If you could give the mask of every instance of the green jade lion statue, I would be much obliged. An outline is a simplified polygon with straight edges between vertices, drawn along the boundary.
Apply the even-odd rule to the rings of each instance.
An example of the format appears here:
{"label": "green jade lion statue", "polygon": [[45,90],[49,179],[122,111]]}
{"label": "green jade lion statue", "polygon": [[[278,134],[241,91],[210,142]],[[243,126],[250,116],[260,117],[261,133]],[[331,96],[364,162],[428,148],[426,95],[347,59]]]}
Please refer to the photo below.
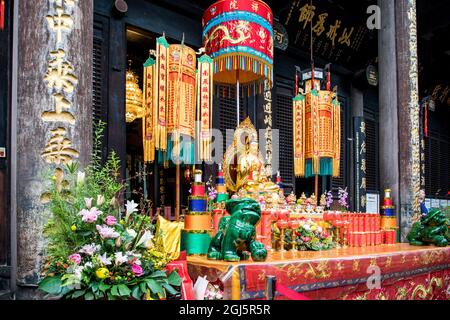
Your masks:
{"label": "green jade lion statue", "polygon": [[444,212],[436,209],[432,209],[428,215],[423,215],[420,221],[416,222],[413,226],[412,229],[408,235],[407,239],[411,245],[417,246],[421,246],[429,244],[433,244],[439,247],[447,247],[450,243],[450,234],[449,227],[450,223]]}
{"label": "green jade lion statue", "polygon": [[220,221],[219,225],[218,232],[211,242],[208,253],[208,259],[213,260],[224,260],[228,262],[238,262],[242,260],[247,260],[251,257],[253,261],[260,262],[265,261],[267,257],[267,251],[262,243],[255,240],[256,235],[256,231],[255,227],[261,218],[261,211],[260,206],[254,199],[234,199],[226,202],[226,208],[230,216],[223,217]]}

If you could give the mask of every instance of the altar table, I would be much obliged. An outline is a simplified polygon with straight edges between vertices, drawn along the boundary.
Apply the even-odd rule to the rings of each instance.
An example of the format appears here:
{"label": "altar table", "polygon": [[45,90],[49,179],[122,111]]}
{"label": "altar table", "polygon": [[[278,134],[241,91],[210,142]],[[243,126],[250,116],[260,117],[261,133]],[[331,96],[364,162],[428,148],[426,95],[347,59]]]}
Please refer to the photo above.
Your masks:
{"label": "altar table", "polygon": [[[318,252],[302,252],[270,253],[266,262],[261,263],[247,262],[231,263],[220,261],[210,261],[203,257],[188,257],[188,264],[189,274],[195,283],[198,276],[207,276],[208,281],[216,281],[220,279],[224,285],[224,298],[230,300],[242,300],[265,299],[265,286],[266,276],[274,276],[279,283],[314,300],[330,299],[335,300],[414,300],[418,299],[429,300],[450,300],[450,247],[445,248],[429,247],[416,247],[405,244],[396,244],[373,247],[359,248],[347,248]],[[377,274],[381,286],[376,286]],[[278,294],[276,299],[286,299]]]}

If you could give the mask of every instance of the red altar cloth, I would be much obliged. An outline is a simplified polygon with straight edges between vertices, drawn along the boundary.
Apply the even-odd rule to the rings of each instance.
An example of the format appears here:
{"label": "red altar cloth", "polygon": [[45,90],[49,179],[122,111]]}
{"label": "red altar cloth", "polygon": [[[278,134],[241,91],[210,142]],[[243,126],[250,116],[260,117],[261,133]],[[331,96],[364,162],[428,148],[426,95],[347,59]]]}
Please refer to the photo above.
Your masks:
{"label": "red altar cloth", "polygon": [[[207,275],[209,281],[214,281],[220,278],[224,284],[225,290],[225,299],[241,300],[264,299],[265,281],[266,276],[276,276],[277,282],[298,292],[311,299],[375,300],[379,299],[400,300],[422,299],[427,300],[433,299],[437,300],[450,299],[450,248],[422,247],[415,247],[405,244],[363,248],[348,248],[321,252],[277,253],[271,254],[266,262],[262,263],[243,262],[239,263],[229,263],[213,261],[209,261],[205,258],[193,257],[188,258],[189,273],[194,282],[199,275]],[[367,284],[379,269],[381,284],[380,288],[369,288]],[[276,299],[284,299],[281,295]]]}

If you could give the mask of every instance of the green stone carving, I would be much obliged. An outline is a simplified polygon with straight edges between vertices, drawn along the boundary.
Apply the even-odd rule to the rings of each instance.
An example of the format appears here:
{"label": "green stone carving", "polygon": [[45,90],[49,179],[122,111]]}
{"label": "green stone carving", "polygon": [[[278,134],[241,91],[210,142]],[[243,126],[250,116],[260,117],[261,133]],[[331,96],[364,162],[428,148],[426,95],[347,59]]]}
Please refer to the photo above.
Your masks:
{"label": "green stone carving", "polygon": [[424,215],[421,220],[415,223],[412,228],[411,232],[408,234],[407,239],[411,245],[420,246],[429,244],[433,244],[439,247],[445,247],[450,244],[450,230],[449,232],[450,220],[446,216],[444,212],[436,209],[432,209],[428,215]]}
{"label": "green stone carving", "polygon": [[208,253],[208,259],[213,260],[224,260],[230,262],[237,262],[241,260],[247,260],[251,257],[254,261],[261,262],[266,260],[267,252],[263,244],[255,240],[256,234],[255,226],[259,221],[261,217],[261,211],[260,206],[254,199],[234,199],[226,202],[226,208],[230,216],[223,217],[219,224],[219,229],[217,234],[212,241]]}

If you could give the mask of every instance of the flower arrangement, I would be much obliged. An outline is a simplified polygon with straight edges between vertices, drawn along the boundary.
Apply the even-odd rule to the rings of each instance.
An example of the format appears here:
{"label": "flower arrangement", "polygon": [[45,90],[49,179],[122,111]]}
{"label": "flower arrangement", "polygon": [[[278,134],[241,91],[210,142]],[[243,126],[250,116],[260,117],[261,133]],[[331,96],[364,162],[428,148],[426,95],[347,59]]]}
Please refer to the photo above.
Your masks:
{"label": "flower arrangement", "polygon": [[315,251],[329,250],[335,247],[335,243],[333,241],[331,236],[320,226],[310,219],[301,219],[299,228],[295,231],[296,238],[296,242],[299,250],[304,251],[310,250]]}
{"label": "flower arrangement", "polygon": [[[113,152],[104,165],[100,165],[99,152],[94,151],[92,164],[83,172],[78,172],[78,165],[74,164],[67,165],[62,169],[58,169],[51,181],[50,191],[44,197],[52,215],[44,230],[48,242],[47,253],[47,262],[44,267],[42,280],[38,287],[45,293],[67,299],[160,299],[177,293],[175,288],[181,285],[181,279],[175,271],[167,275],[164,269],[169,260],[166,254],[161,250],[157,240],[154,236],[154,228],[148,215],[139,212],[137,203],[128,201],[123,212],[118,200],[120,192],[124,190],[124,185],[118,181],[119,161]],[[97,129],[94,147],[98,146],[99,134]]]}
{"label": "flower arrangement", "polygon": [[339,204],[341,207],[341,211],[344,212],[348,210],[349,206],[348,201],[348,197],[349,195],[346,187],[345,189],[340,188],[339,189],[339,194],[338,196],[339,200]]}
{"label": "flower arrangement", "polygon": [[326,207],[329,211],[331,209],[333,202],[334,202],[333,197],[332,191],[328,191],[326,194]]}
{"label": "flower arrangement", "polygon": [[[304,251],[320,251],[332,249],[335,247],[332,237],[320,226],[311,219],[301,218],[299,221],[299,227],[294,231],[288,228],[285,233],[285,249],[287,250],[292,249],[293,243],[295,243],[297,250]],[[273,232],[275,240],[278,241],[280,240],[280,231],[276,225],[277,224],[273,224]],[[294,241],[293,240],[294,235]]]}
{"label": "flower arrangement", "polygon": [[213,178],[211,175],[206,183],[206,184],[208,195],[208,207],[211,212],[214,208],[214,204],[217,197],[217,192],[213,182]]}

